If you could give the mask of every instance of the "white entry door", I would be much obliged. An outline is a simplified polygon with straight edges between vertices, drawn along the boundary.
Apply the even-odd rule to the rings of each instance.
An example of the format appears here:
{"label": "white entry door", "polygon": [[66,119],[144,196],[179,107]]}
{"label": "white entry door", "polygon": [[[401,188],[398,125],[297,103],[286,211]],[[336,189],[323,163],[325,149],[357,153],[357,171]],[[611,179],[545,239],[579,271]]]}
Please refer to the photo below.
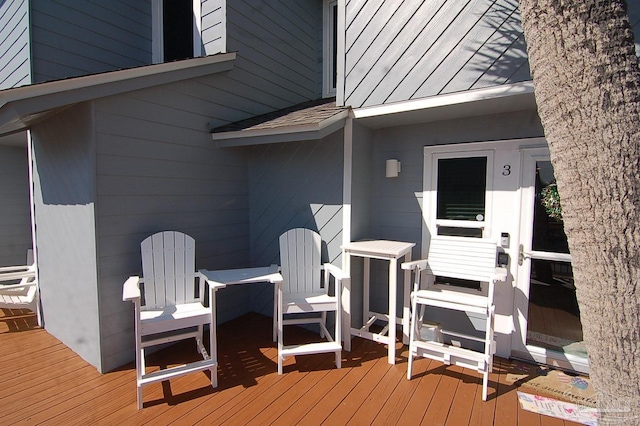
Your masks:
{"label": "white entry door", "polygon": [[514,297],[514,324],[516,329],[512,339],[512,356],[576,371],[588,372],[588,363],[573,280],[569,250],[561,219],[556,219],[551,209],[545,207],[545,201],[554,201],[553,190],[555,179],[547,148],[522,149],[521,227],[518,246],[516,287]]}

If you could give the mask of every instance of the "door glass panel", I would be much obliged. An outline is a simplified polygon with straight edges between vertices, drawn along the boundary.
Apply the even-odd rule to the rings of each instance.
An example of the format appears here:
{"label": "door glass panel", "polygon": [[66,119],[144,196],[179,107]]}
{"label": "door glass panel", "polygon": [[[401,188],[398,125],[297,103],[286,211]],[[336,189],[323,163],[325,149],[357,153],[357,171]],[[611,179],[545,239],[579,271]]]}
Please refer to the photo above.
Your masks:
{"label": "door glass panel", "polygon": [[[587,356],[583,338],[579,312],[576,296],[571,264],[565,261],[536,259],[535,254],[531,261],[528,320],[527,325],[527,344],[583,357]],[[543,189],[555,181],[550,161],[537,162],[536,181],[536,194],[534,214],[533,251],[545,252],[545,258],[553,258],[553,254],[569,252],[562,221],[549,216],[542,203]]]}
{"label": "door glass panel", "polygon": [[538,161],[536,165],[536,175],[535,202],[533,232],[533,250],[538,251],[561,253],[569,253],[567,241],[562,222],[548,214],[543,202],[545,188],[555,184],[555,179],[552,166],[550,161]]}
{"label": "door glass panel", "polygon": [[471,157],[463,158],[438,159],[437,208],[436,215],[437,219],[473,221],[484,221],[485,212],[487,161],[487,157]]}

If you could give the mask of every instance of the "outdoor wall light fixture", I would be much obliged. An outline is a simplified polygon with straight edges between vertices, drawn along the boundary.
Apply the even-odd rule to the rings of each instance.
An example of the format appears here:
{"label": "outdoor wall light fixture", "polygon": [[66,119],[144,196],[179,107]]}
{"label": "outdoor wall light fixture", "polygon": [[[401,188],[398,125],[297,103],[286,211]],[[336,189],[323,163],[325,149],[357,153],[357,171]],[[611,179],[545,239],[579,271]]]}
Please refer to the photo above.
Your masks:
{"label": "outdoor wall light fixture", "polygon": [[386,160],[386,176],[387,178],[391,178],[398,177],[399,173],[401,170],[401,162],[396,159],[390,159]]}

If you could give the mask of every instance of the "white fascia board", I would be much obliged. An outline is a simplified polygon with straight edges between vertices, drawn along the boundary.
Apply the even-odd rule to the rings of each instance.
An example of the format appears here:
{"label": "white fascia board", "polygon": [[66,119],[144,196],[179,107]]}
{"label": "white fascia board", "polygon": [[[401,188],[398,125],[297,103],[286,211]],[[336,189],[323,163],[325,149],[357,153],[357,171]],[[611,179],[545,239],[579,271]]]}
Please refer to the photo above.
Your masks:
{"label": "white fascia board", "polygon": [[349,114],[349,110],[345,110],[317,123],[301,125],[283,126],[274,128],[262,129],[254,129],[226,132],[212,133],[212,138],[216,143],[219,148],[262,144],[268,143],[320,139],[343,127]]}
{"label": "white fascia board", "polygon": [[467,91],[413,100],[353,109],[353,114],[356,119],[362,119],[427,110],[450,106],[461,105],[515,96],[533,94],[534,89],[532,80],[524,82]]}
{"label": "white fascia board", "polygon": [[[23,128],[33,118],[53,109],[92,99],[145,88],[209,74],[227,71],[233,68],[236,53],[228,53],[199,58],[114,71],[24,86],[0,91],[0,134],[12,127],[16,129]],[[11,127],[6,125],[12,123]]]}

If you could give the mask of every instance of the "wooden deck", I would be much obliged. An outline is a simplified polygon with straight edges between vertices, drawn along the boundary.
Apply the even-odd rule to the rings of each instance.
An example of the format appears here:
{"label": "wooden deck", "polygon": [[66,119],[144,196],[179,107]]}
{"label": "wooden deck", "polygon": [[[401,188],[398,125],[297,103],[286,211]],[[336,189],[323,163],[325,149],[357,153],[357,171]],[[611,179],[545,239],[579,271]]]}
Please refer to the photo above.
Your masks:
{"label": "wooden deck", "polygon": [[[413,381],[406,380],[406,347],[399,348],[397,366],[387,364],[385,345],[354,337],[352,352],[343,352],[343,369],[334,369],[333,354],[305,356],[287,360],[284,375],[277,376],[276,347],[271,341],[271,318],[250,314],[219,326],[219,388],[212,389],[205,374],[194,374],[144,388],[145,409],[136,410],[135,371],[132,363],[103,376],[44,330],[35,327],[35,318],[20,311],[0,311],[0,424],[65,424],[214,424],[354,424],[541,425],[575,424],[525,411],[519,407],[515,388],[504,381],[507,361],[497,360],[489,386],[489,401],[481,401],[481,378],[479,373],[425,359],[416,360]],[[170,355],[186,360],[197,355],[192,341],[175,345],[156,354],[149,365],[163,365]],[[308,332],[294,327],[287,336],[297,340],[308,337]]]}

